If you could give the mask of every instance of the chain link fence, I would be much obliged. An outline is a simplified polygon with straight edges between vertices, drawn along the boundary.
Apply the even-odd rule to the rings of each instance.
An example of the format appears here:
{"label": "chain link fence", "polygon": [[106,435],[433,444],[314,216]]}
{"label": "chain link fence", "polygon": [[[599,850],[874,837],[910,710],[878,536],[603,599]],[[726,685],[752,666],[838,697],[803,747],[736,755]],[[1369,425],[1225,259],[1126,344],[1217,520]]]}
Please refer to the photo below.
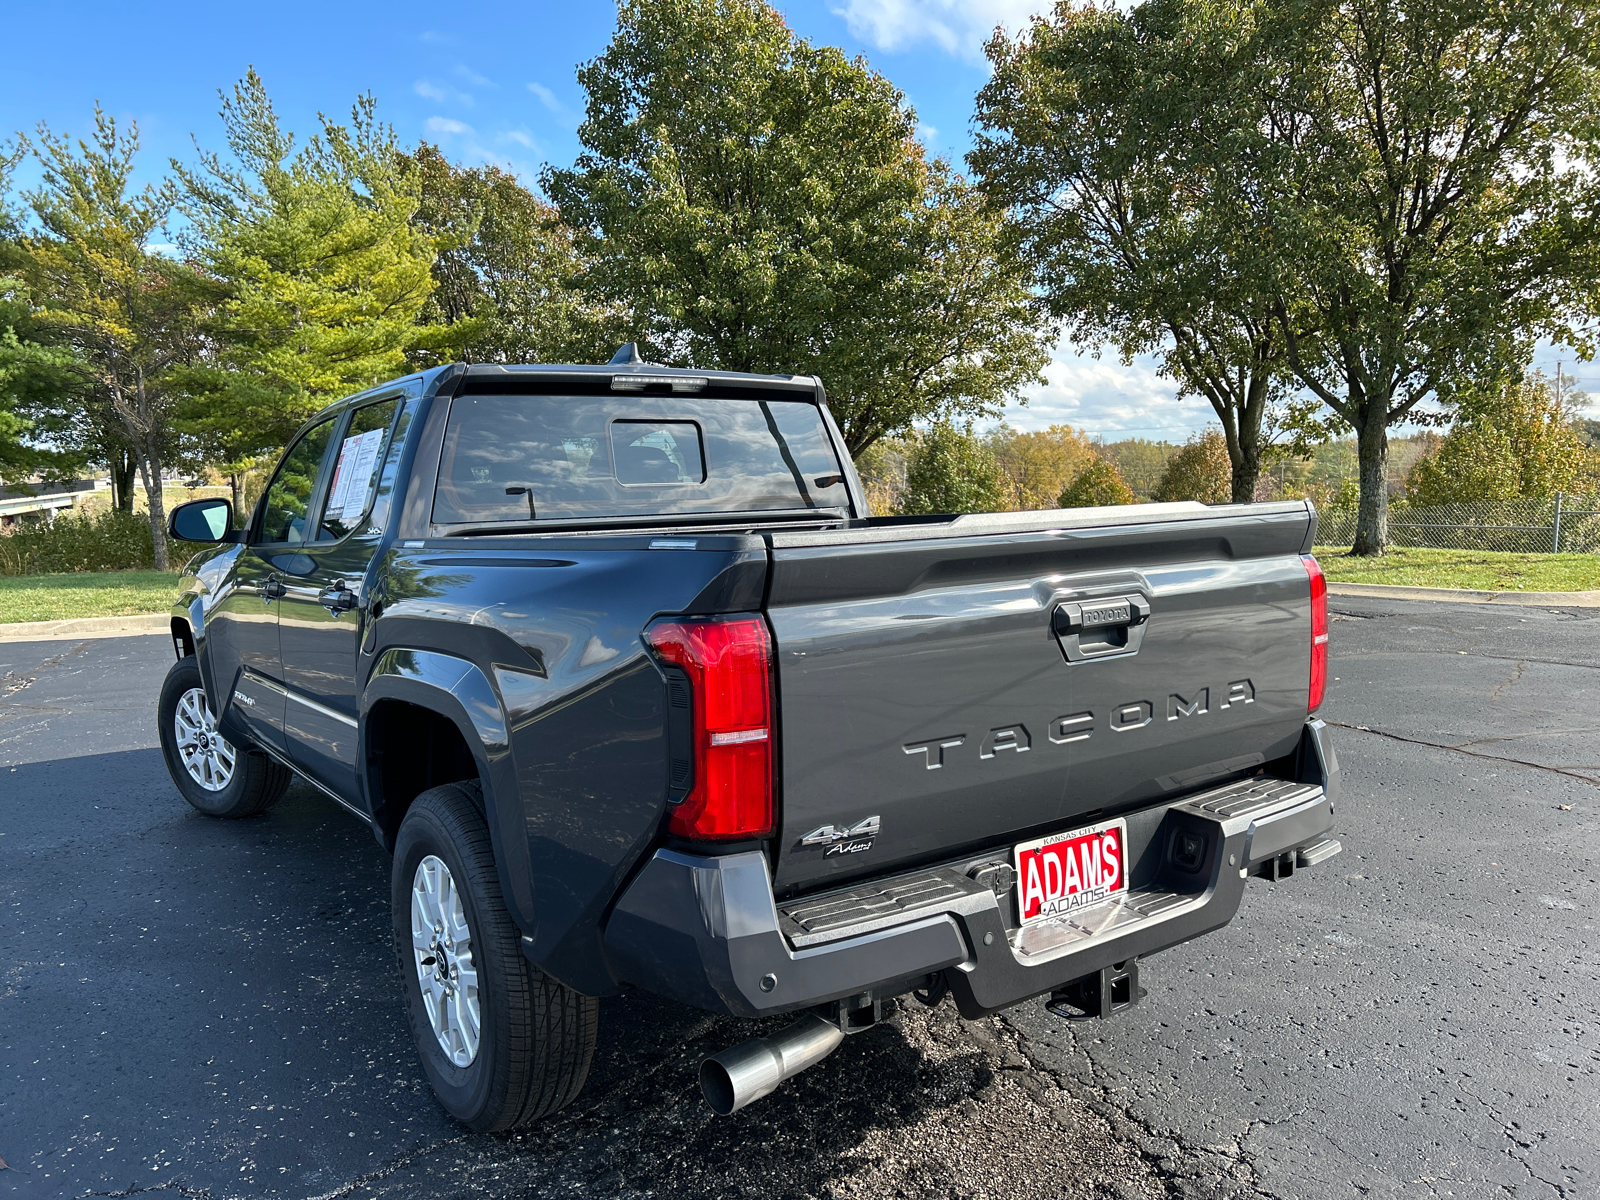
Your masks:
{"label": "chain link fence", "polygon": [[[1417,507],[1400,500],[1390,502],[1389,539],[1392,546],[1533,553],[1600,553],[1600,495],[1557,494],[1543,499],[1490,500]],[[1355,534],[1357,513],[1354,507],[1319,510],[1318,542],[1327,545],[1352,544]]]}

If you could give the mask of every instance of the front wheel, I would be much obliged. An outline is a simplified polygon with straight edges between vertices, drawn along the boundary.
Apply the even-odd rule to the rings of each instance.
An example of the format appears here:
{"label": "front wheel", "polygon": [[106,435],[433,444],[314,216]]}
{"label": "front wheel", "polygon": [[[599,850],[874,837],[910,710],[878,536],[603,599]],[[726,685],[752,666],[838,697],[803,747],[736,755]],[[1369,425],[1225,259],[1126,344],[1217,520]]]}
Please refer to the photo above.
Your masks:
{"label": "front wheel", "polygon": [[443,785],[420,794],[406,814],[396,841],[392,886],[394,933],[409,1017],[428,1079],[447,1112],[478,1132],[502,1131],[526,1124],[561,1109],[579,1094],[589,1070],[596,1041],[597,1003],[548,977],[521,954],[520,936],[504,905],[476,783]]}
{"label": "front wheel", "polygon": [[169,671],[162,688],[158,708],[159,737],[169,773],[182,796],[198,811],[216,817],[237,818],[255,815],[279,800],[291,781],[291,771],[258,750],[233,744],[220,733],[203,687],[196,657],[188,656],[177,661]]}

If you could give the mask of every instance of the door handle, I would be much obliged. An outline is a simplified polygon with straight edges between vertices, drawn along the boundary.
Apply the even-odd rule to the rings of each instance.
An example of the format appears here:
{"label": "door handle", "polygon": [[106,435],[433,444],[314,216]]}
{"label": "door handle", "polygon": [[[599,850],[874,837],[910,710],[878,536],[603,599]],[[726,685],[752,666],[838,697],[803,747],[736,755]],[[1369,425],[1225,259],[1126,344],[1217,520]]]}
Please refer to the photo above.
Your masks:
{"label": "door handle", "polygon": [[283,597],[286,593],[285,585],[280,581],[274,578],[270,578],[262,585],[261,594],[264,600],[269,603],[273,600]]}
{"label": "door handle", "polygon": [[335,615],[353,610],[357,605],[357,596],[341,580],[320,594],[318,598],[321,605]]}
{"label": "door handle", "polygon": [[1151,603],[1141,595],[1129,595],[1089,601],[1058,604],[1051,615],[1051,628],[1068,663],[1100,658],[1136,654],[1141,646],[1145,626],[1151,615]]}

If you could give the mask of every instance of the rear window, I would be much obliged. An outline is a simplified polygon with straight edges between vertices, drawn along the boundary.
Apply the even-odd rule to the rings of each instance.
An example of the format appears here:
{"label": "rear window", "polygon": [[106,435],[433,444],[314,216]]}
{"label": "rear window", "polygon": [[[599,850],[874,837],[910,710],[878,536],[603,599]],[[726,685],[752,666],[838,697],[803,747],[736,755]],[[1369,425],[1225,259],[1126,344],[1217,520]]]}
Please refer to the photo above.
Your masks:
{"label": "rear window", "polygon": [[846,489],[818,406],[805,401],[685,397],[466,395],[452,399],[432,514],[435,523],[454,524],[727,512],[750,512],[848,506]]}

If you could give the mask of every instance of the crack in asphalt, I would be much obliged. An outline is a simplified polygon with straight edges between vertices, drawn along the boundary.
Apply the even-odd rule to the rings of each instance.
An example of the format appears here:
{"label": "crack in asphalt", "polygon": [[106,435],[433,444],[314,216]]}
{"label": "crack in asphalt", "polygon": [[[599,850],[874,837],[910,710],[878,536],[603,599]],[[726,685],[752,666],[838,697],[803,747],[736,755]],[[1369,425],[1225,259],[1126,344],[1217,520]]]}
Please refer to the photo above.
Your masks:
{"label": "crack in asphalt", "polygon": [[[1476,743],[1445,744],[1367,727],[1324,718],[1328,725],[1347,730],[1362,732],[1395,741],[1449,751],[1493,762],[1522,766],[1559,775],[1586,783],[1590,786],[1600,788],[1600,781],[1573,770],[1525,760],[1483,753],[1467,748]],[[1492,739],[1476,739],[1482,741]]]}
{"label": "crack in asphalt", "polygon": [[8,698],[37,682],[38,678],[52,668],[84,651],[91,645],[91,641],[84,640],[59,654],[41,661],[35,669],[35,674],[24,676],[11,671],[0,680],[0,698]]}
{"label": "crack in asphalt", "polygon": [[1523,660],[1518,660],[1511,676],[1496,687],[1487,698],[1489,702],[1497,701],[1503,692],[1519,683],[1527,669],[1527,662]]}
{"label": "crack in asphalt", "polygon": [[[1184,1162],[1203,1168],[1208,1159],[1219,1159],[1248,1173],[1242,1180],[1231,1172],[1219,1172],[1220,1178],[1234,1188],[1226,1199],[1237,1197],[1260,1197],[1266,1200],[1277,1200],[1277,1195],[1264,1188],[1256,1162],[1244,1143],[1258,1126],[1268,1126],[1297,1119],[1305,1110],[1274,1119],[1253,1119],[1229,1147],[1196,1145],[1172,1129],[1158,1129],[1129,1103],[1120,1100],[1092,1054],[1078,1044],[1076,1034],[1070,1027],[1065,1031],[1073,1051],[1082,1054],[1094,1077],[1091,1083],[1067,1074],[1042,1057],[1027,1032],[1014,1023],[1007,1012],[997,1014],[999,1022],[1008,1030],[1018,1051],[1035,1070],[1050,1077],[1061,1090],[1079,1099],[1110,1124],[1114,1133],[1128,1141],[1166,1189],[1170,1198],[1189,1195],[1184,1183],[1194,1181],[1200,1170],[1180,1170]],[[1169,1142],[1179,1153],[1166,1155],[1151,1147],[1149,1143]],[[1132,1137],[1127,1130],[1116,1128],[1118,1118],[1135,1132]],[[1093,1093],[1090,1099],[1078,1095],[1084,1088]]]}

